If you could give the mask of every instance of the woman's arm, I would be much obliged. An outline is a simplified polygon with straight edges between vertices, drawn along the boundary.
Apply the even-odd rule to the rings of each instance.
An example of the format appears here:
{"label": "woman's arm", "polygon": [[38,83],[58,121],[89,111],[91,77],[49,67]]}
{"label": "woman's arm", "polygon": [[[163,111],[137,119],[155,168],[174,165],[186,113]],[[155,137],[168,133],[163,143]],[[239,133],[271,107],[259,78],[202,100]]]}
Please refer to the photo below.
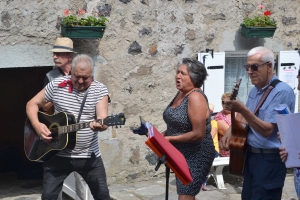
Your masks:
{"label": "woman's arm", "polygon": [[186,133],[181,135],[175,136],[166,136],[165,138],[171,142],[179,142],[184,143],[193,142],[201,140],[205,137],[206,131],[206,119],[210,116],[208,106],[206,100],[202,94],[198,92],[193,92],[189,95],[188,102],[188,117],[192,125],[192,131]]}
{"label": "woman's arm", "polygon": [[229,126],[224,120],[218,120],[217,122],[218,126],[218,130],[219,134],[223,135],[221,136],[225,135],[226,131],[228,130]]}

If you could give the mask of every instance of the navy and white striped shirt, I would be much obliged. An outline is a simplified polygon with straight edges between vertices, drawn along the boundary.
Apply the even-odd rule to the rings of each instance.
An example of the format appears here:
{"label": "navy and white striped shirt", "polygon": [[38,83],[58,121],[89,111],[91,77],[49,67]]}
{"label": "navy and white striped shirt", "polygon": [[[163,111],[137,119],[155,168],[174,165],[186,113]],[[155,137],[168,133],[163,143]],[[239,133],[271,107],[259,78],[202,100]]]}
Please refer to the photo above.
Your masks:
{"label": "navy and white striped shirt", "polygon": [[[72,76],[66,76],[57,78],[52,81],[46,86],[45,95],[46,102],[53,102],[55,110],[55,114],[60,112],[64,112],[75,115],[77,121],[77,119],[85,91],[78,92],[74,87],[72,93],[69,93],[68,88],[70,86],[62,87],[58,87],[58,84],[65,80],[70,80]],[[96,157],[99,157],[100,155],[98,140],[98,132],[91,131],[91,128],[85,128],[77,131],[77,139],[75,148],[72,150],[63,150],[56,155],[64,157],[81,158],[89,158],[94,151]],[[96,105],[104,96],[108,95],[107,87],[103,84],[97,81],[93,81],[89,88],[88,94],[85,102],[83,110],[81,115],[80,122],[85,122],[92,121],[96,119]]]}

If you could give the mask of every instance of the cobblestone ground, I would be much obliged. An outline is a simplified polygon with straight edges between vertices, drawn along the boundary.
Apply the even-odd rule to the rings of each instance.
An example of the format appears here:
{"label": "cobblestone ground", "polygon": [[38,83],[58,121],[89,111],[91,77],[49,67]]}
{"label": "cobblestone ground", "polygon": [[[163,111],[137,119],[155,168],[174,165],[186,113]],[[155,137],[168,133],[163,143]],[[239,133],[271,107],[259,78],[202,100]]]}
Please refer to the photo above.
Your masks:
{"label": "cobblestone ground", "polygon": [[[124,184],[120,184],[110,185],[109,187],[112,200],[165,200],[165,179],[150,178],[146,181]],[[41,199],[42,184],[42,180],[18,180],[16,173],[0,173],[0,200],[36,200]],[[240,195],[242,188],[242,179],[228,174],[228,171],[225,167],[223,172],[226,189],[222,190],[217,189],[213,179],[211,177],[208,181],[208,185],[213,190],[209,191],[201,191],[196,197],[197,200],[240,200]],[[287,174],[283,191],[282,200],[297,200],[293,182],[293,176],[292,169],[289,169]],[[173,175],[171,172],[169,184],[169,200],[177,200],[177,198],[174,173]],[[71,200],[71,198],[65,194],[63,196],[63,200]]]}

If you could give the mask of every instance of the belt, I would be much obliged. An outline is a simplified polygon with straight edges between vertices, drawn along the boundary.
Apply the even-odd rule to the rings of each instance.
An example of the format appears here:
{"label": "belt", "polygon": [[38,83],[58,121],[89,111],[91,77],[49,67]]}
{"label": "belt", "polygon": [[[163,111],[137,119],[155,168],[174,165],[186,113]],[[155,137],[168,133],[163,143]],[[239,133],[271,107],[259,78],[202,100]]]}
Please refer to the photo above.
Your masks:
{"label": "belt", "polygon": [[265,149],[257,148],[249,146],[248,151],[254,153],[279,153],[279,149]]}

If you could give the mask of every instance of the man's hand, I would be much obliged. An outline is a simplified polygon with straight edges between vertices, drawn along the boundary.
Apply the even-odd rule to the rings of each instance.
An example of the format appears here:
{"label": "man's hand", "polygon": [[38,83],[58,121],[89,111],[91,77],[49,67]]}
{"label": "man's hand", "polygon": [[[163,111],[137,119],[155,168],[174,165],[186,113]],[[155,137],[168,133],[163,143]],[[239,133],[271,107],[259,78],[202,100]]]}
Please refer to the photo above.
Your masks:
{"label": "man's hand", "polygon": [[94,131],[100,131],[100,132],[105,130],[109,127],[108,126],[98,123],[100,122],[94,121],[90,123],[90,128]]}
{"label": "man's hand", "polygon": [[241,113],[241,111],[245,109],[245,106],[242,101],[241,101],[237,99],[235,100],[230,100],[224,101],[224,104],[223,105],[225,110],[228,110]]}
{"label": "man's hand", "polygon": [[51,135],[51,133],[45,124],[39,122],[39,123],[34,126],[35,129],[37,133],[41,139],[48,143],[51,142],[52,138],[53,139],[50,135]]}
{"label": "man's hand", "polygon": [[286,162],[288,156],[288,152],[286,151],[284,147],[280,147],[279,150],[280,150],[279,155],[280,153],[280,157],[282,161],[282,162]]}
{"label": "man's hand", "polygon": [[229,144],[231,137],[231,125],[226,132],[225,134],[220,141],[221,143],[219,144],[221,149],[223,149],[228,150],[229,148]]}
{"label": "man's hand", "polygon": [[279,141],[281,142],[280,134],[281,133],[277,132],[277,136]]}

